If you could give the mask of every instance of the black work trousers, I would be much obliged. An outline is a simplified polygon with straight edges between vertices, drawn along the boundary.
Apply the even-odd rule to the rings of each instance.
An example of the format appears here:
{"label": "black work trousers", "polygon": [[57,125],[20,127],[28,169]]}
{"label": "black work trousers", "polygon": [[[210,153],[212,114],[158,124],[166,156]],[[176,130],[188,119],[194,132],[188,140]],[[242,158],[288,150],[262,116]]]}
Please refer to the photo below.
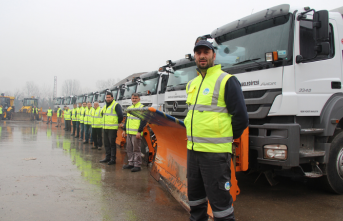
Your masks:
{"label": "black work trousers", "polygon": [[208,217],[207,213],[208,201],[210,203],[215,221],[228,220],[235,220],[233,206],[232,207],[233,200],[229,190],[231,186],[231,172],[230,168],[231,162],[231,153],[216,153],[200,152],[189,150],[187,152],[187,171],[188,193],[189,204],[191,209],[190,213],[191,215],[190,220],[195,221],[207,221]]}
{"label": "black work trousers", "polygon": [[104,129],[104,142],[106,153],[106,159],[110,159],[115,161],[116,159],[116,144],[117,130],[115,129]]}
{"label": "black work trousers", "polygon": [[66,130],[64,131],[71,131],[71,120],[65,120],[66,124]]}
{"label": "black work trousers", "polygon": [[102,145],[102,128],[92,128],[92,136],[95,148],[96,147],[101,147]]}

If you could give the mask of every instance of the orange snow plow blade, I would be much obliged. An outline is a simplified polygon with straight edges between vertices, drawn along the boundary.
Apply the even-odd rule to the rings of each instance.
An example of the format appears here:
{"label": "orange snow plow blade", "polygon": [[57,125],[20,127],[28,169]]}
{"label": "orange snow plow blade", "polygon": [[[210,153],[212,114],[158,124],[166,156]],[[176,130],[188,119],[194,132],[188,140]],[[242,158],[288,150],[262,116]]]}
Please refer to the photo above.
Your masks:
{"label": "orange snow plow blade", "polygon": [[[144,108],[136,108],[128,110],[131,114],[147,121],[157,140],[151,143],[157,144],[156,147],[154,159],[151,171],[151,175],[159,182],[167,188],[168,190],[174,197],[185,209],[189,211],[189,208],[187,194],[187,180],[186,176],[187,166],[187,150],[186,146],[187,142],[186,129],[183,122],[151,107]],[[230,192],[235,202],[237,196],[240,192],[235,175],[235,169],[238,171],[243,171],[248,169],[248,129],[246,129],[241,137],[234,141],[236,147],[236,153],[239,153],[239,157],[233,157],[231,164],[231,181],[232,185]],[[212,211],[209,205],[208,214],[212,217]],[[145,137],[148,143],[148,136]],[[154,152],[154,150],[149,150],[149,152]],[[235,161],[236,166],[233,165]]]}

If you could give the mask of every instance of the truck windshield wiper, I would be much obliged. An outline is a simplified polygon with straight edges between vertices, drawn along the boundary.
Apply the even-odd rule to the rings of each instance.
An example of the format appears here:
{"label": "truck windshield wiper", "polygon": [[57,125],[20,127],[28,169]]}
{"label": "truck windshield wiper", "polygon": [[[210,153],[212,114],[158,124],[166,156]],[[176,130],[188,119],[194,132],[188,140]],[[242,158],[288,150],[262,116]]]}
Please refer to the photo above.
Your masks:
{"label": "truck windshield wiper", "polygon": [[187,85],[187,83],[179,83],[181,84],[177,84],[176,86],[183,85]]}
{"label": "truck windshield wiper", "polygon": [[254,59],[250,59],[240,62],[237,63],[232,65],[233,66],[240,64],[246,63],[251,61],[256,63],[260,65],[262,65],[257,62],[254,61],[258,60],[262,58],[256,58]]}

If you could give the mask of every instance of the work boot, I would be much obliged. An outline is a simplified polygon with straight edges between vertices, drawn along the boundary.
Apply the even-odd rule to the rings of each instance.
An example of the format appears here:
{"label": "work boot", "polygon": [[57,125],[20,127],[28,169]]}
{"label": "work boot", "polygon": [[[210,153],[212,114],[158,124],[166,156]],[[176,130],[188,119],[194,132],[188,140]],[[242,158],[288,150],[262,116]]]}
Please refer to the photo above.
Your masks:
{"label": "work boot", "polygon": [[101,147],[98,147],[98,150],[101,150]]}
{"label": "work boot", "polygon": [[80,138],[77,136],[73,137],[76,138]]}
{"label": "work boot", "polygon": [[132,165],[125,165],[121,168],[126,169],[133,169],[135,167]]}
{"label": "work boot", "polygon": [[57,126],[59,125],[55,126],[55,127],[59,127]]}
{"label": "work boot", "polygon": [[105,159],[98,161],[101,163],[106,163],[112,161],[110,159],[106,158]]}
{"label": "work boot", "polygon": [[116,164],[116,161],[114,160],[110,160],[108,163],[108,165],[111,165]]}
{"label": "work boot", "polygon": [[139,167],[135,167],[131,169],[131,172],[136,172],[141,171],[141,168]]}
{"label": "work boot", "polygon": [[98,149],[98,147],[96,146],[94,146],[90,149]]}
{"label": "work boot", "polygon": [[83,144],[87,144],[89,142],[85,141],[84,140]]}

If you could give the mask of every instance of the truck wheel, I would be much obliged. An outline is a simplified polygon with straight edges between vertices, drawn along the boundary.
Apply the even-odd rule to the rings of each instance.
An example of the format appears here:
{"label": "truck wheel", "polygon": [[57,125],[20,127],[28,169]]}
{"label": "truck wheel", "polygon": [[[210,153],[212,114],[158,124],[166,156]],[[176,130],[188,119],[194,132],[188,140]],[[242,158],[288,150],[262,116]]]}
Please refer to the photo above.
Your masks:
{"label": "truck wheel", "polygon": [[326,166],[326,173],[327,175],[323,177],[324,181],[324,183],[329,191],[338,194],[343,194],[343,131],[342,131],[335,135],[331,143],[331,146],[329,156],[329,160]]}

